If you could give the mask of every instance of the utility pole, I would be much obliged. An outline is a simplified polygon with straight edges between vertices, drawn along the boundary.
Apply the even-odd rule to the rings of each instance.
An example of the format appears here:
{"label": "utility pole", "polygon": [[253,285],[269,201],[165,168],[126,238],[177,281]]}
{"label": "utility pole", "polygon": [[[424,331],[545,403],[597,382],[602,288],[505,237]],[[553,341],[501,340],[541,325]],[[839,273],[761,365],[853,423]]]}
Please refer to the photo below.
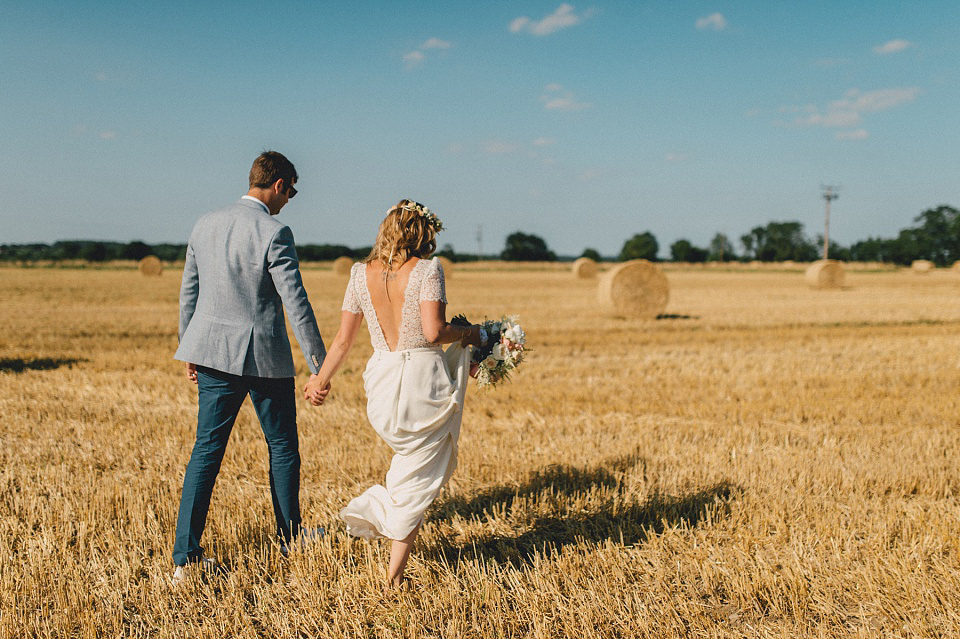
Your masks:
{"label": "utility pole", "polygon": [[835,191],[838,187],[827,185],[821,185],[821,189],[824,191],[822,196],[825,201],[825,226],[823,250],[823,260],[828,260],[829,236],[830,208],[832,200],[838,199],[839,195]]}
{"label": "utility pole", "polygon": [[476,238],[478,249],[477,260],[479,261],[483,259],[482,225],[478,225],[476,232]]}

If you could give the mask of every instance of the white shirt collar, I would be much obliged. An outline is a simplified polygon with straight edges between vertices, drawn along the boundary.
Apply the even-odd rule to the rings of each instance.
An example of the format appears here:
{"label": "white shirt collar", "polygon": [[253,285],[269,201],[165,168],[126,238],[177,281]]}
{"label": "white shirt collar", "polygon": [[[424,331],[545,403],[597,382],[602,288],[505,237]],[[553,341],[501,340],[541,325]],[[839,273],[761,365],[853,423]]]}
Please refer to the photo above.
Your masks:
{"label": "white shirt collar", "polygon": [[262,207],[265,212],[269,214],[270,212],[266,204],[260,200],[252,196],[245,195],[240,198],[250,200],[256,203]]}

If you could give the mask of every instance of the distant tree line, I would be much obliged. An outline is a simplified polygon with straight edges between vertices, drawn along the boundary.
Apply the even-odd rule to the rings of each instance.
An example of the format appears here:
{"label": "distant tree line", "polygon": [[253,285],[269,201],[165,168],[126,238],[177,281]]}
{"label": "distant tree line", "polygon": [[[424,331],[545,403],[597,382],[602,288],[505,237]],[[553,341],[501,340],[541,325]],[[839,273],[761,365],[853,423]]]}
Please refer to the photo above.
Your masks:
{"label": "distant tree line", "polygon": [[[917,259],[931,260],[939,266],[946,266],[960,259],[960,211],[950,206],[943,205],[923,212],[914,219],[914,225],[903,230],[894,238],[869,238],[845,247],[831,240],[828,253],[830,258],[847,261],[884,262],[906,265]],[[707,247],[698,247],[686,239],[680,239],[669,245],[670,260],[677,262],[744,261],[781,262],[785,261],[808,262],[822,258],[823,236],[809,237],[804,231],[803,224],[797,221],[775,221],[754,228],[739,238],[741,250],[737,251],[732,241],[724,234],[716,233]],[[542,239],[534,235],[515,233],[508,237],[505,249],[500,256],[504,260],[550,261],[558,259]],[[646,230],[627,239],[616,259],[622,261],[636,259],[659,260],[660,245],[652,232]],[[580,255],[600,261],[602,257],[595,249],[588,248]]]}
{"label": "distant tree line", "polygon": [[14,244],[0,245],[0,261],[35,261],[84,260],[92,262],[102,262],[114,260],[139,260],[148,255],[155,255],[163,260],[171,261],[185,259],[186,244],[160,244],[150,245],[140,241],[125,243],[85,240],[57,241],[52,244]]}
{"label": "distant tree line", "polygon": [[[941,206],[923,211],[914,220],[914,225],[904,229],[894,238],[870,238],[856,242],[846,247],[831,240],[828,252],[830,258],[848,261],[896,263],[906,265],[917,259],[929,260],[940,266],[947,266],[960,259],[960,211],[950,206]],[[741,252],[737,252],[731,240],[725,234],[717,233],[706,248],[697,247],[688,240],[680,239],[670,245],[670,260],[680,262],[731,261],[752,261],[775,262],[788,261],[807,262],[822,258],[823,235],[819,235],[812,239],[805,233],[802,223],[796,221],[772,222],[755,228],[740,237]],[[618,256],[618,260],[639,259],[657,260],[659,246],[653,234],[648,231],[635,235],[627,240]]]}
{"label": "distant tree line", "polygon": [[[148,255],[154,255],[165,261],[177,261],[185,258],[187,244],[149,244],[139,241],[124,243],[101,241],[73,240],[71,241],[59,241],[52,244],[14,244],[0,245],[0,261],[20,261],[24,262],[41,261],[84,260],[91,262],[103,262],[117,260],[139,260]],[[370,253],[370,247],[352,248],[342,245],[297,244],[298,258],[304,261],[329,261],[345,256],[355,259],[365,258]]]}
{"label": "distant tree line", "polygon": [[[914,225],[904,229],[894,238],[868,238],[846,247],[830,241],[829,257],[840,260],[886,262],[906,265],[917,259],[927,259],[942,267],[960,260],[960,211],[950,206],[941,206],[923,211],[914,220]],[[686,239],[680,239],[669,245],[670,259],[677,262],[746,261],[782,262],[787,261],[808,262],[821,258],[823,237],[810,238],[799,221],[775,221],[755,228],[740,237],[740,252],[726,235],[717,232],[707,247],[698,247]],[[151,254],[167,261],[183,260],[187,244],[147,244],[141,241],[125,243],[74,240],[43,244],[16,244],[0,245],[0,261],[32,261],[85,260],[92,262],[116,260],[138,260]],[[557,261],[558,257],[540,236],[517,231],[508,236],[501,254],[480,256],[474,253],[459,253],[449,244],[442,246],[436,254],[457,261],[496,258],[511,261]],[[297,252],[301,261],[328,261],[344,256],[359,260],[369,255],[370,247],[352,248],[342,245],[297,244]],[[628,238],[616,258],[621,261],[635,259],[658,260],[660,245],[651,231],[645,231]],[[581,256],[599,260],[604,258],[594,249],[586,248]]]}

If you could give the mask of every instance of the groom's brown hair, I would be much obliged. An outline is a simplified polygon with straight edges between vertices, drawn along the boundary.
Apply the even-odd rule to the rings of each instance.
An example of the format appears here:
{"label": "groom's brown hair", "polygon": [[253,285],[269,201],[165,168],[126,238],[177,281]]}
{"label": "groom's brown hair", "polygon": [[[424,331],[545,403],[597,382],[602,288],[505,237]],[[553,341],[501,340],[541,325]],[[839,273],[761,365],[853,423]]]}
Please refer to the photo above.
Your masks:
{"label": "groom's brown hair", "polygon": [[286,186],[290,186],[297,182],[298,176],[294,165],[281,153],[274,151],[264,151],[255,160],[249,173],[249,188],[266,188],[272,186],[278,179],[283,179]]}

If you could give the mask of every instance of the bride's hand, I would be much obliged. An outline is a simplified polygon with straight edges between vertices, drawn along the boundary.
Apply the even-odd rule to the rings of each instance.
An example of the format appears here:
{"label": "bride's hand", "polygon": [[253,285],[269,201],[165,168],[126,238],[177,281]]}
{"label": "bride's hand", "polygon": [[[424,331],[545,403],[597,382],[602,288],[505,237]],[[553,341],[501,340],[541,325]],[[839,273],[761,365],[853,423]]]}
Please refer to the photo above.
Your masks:
{"label": "bride's hand", "polygon": [[470,345],[479,346],[481,342],[480,325],[470,325],[464,336],[460,342],[462,346],[466,346]]}
{"label": "bride's hand", "polygon": [[312,375],[309,380],[304,389],[304,398],[315,406],[319,406],[323,404],[331,388],[331,383],[327,382],[325,385],[321,385],[320,381],[317,375]]}

